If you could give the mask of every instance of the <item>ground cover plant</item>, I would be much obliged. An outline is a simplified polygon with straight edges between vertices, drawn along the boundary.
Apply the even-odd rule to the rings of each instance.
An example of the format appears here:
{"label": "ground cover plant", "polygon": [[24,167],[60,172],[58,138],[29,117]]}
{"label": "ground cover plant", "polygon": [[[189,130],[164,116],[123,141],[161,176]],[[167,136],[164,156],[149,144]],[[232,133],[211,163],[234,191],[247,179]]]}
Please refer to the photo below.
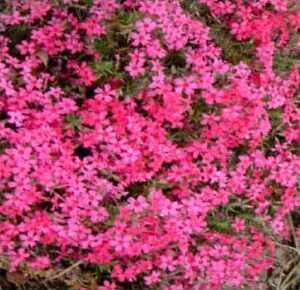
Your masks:
{"label": "ground cover plant", "polygon": [[124,0],[5,0],[0,2],[0,289],[68,289],[93,290],[138,289],[187,290],[258,289],[300,289],[300,125],[299,69],[300,55],[300,3],[296,0]]}

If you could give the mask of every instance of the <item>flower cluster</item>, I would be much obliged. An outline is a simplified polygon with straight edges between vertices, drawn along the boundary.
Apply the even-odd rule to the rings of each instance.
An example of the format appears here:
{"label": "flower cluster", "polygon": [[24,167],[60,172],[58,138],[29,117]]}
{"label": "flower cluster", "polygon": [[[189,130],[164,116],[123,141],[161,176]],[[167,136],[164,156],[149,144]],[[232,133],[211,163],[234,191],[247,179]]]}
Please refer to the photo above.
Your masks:
{"label": "flower cluster", "polygon": [[[292,42],[300,27],[300,7],[286,0],[219,1],[215,0],[183,1],[151,0],[114,0],[74,1],[6,0],[0,7],[0,148],[0,267],[12,272],[21,267],[43,270],[62,267],[67,263],[79,261],[93,266],[100,265],[106,269],[98,289],[119,289],[129,281],[147,289],[182,290],[193,289],[222,289],[225,285],[237,289],[245,285],[255,286],[260,274],[272,265],[275,255],[274,239],[291,239],[288,216],[300,207],[299,185],[300,159],[300,110],[296,100],[300,79],[299,69],[295,64],[283,72],[275,69],[276,55]],[[214,39],[214,28],[219,27],[237,45],[250,45],[251,58],[232,61]]]}

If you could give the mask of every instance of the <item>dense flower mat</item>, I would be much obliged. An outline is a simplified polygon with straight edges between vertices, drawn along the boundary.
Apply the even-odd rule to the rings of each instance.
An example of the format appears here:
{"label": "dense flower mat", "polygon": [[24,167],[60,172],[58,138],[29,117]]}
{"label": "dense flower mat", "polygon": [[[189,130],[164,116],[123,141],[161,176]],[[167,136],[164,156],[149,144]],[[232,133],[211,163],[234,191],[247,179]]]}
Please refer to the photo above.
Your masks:
{"label": "dense flower mat", "polygon": [[[64,278],[71,289],[130,289],[128,285],[138,285],[136,289],[192,290],[203,289],[256,289],[262,275],[275,262],[276,244],[297,245],[299,237],[300,112],[298,91],[300,78],[296,57],[300,55],[300,9],[298,1],[280,0],[182,0],[126,0],[6,0],[0,2],[0,268],[12,276],[16,272],[39,274],[42,280]],[[77,279],[84,272],[90,279]]]}

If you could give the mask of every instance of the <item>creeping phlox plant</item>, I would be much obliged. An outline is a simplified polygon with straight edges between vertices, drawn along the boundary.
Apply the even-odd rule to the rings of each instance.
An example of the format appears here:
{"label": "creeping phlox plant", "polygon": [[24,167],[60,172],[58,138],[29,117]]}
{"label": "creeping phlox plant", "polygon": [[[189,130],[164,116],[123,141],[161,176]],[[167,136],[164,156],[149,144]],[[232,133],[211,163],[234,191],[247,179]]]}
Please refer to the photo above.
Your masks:
{"label": "creeping phlox plant", "polygon": [[299,219],[300,127],[299,94],[297,98],[300,76],[296,61],[281,66],[280,55],[289,48],[299,54],[300,11],[298,1],[278,0],[198,0],[135,0],[120,1],[114,0],[5,0],[0,7],[0,268],[12,273],[16,271],[61,272],[75,264],[84,272],[91,272],[98,282],[83,287],[102,290],[125,289],[129,284],[138,285],[138,289],[188,290],[193,289],[255,289],[260,277],[274,262],[277,242],[286,243],[300,237],[300,231],[293,219]]}

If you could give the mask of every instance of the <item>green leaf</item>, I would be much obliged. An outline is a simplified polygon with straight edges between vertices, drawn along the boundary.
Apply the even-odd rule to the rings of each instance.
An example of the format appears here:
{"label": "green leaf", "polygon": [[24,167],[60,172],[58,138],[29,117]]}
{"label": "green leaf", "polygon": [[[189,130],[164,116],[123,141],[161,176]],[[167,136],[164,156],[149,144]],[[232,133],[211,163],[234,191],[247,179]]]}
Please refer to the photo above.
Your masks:
{"label": "green leaf", "polygon": [[296,59],[291,58],[282,56],[277,54],[274,56],[273,69],[276,71],[280,72],[285,72],[291,68],[296,61]]}
{"label": "green leaf", "polygon": [[81,125],[81,119],[73,113],[70,113],[66,115],[64,119],[65,123],[72,129],[74,130],[78,129]]}
{"label": "green leaf", "polygon": [[138,91],[139,87],[138,85],[134,80],[134,79],[130,77],[126,77],[124,80],[124,84],[123,89],[124,93],[126,96],[131,95],[135,95]]}
{"label": "green leaf", "polygon": [[257,226],[261,225],[262,223],[262,218],[260,217],[258,217],[253,214],[248,214],[244,213],[246,214],[241,214],[239,215],[240,217],[245,219],[247,221],[251,222]]}
{"label": "green leaf", "polygon": [[113,56],[113,50],[114,52],[113,45],[113,41],[110,34],[108,34],[100,38],[95,39],[94,46],[94,50],[100,54],[102,58],[111,57]]}
{"label": "green leaf", "polygon": [[273,126],[278,126],[280,124],[282,111],[279,109],[273,109],[268,111],[269,117],[271,121]]}
{"label": "green leaf", "polygon": [[111,269],[111,265],[109,264],[98,264],[97,267],[98,273],[102,274],[106,272],[109,272]]}
{"label": "green leaf", "polygon": [[116,23],[123,26],[128,26],[134,23],[139,17],[138,13],[136,12],[122,10],[121,9],[116,18]]}
{"label": "green leaf", "polygon": [[118,75],[118,73],[115,68],[114,66],[114,62],[112,61],[99,61],[92,64],[93,68],[94,71],[98,78],[101,78],[106,77],[112,75]]}
{"label": "green leaf", "polygon": [[208,227],[213,230],[215,230],[221,232],[228,232],[230,230],[231,226],[230,221],[227,220],[223,218],[219,219],[212,217],[208,217],[207,220]]}
{"label": "green leaf", "polygon": [[166,181],[161,180],[159,181],[154,180],[152,183],[153,186],[157,188],[165,189],[169,189],[173,187],[171,184]]}

